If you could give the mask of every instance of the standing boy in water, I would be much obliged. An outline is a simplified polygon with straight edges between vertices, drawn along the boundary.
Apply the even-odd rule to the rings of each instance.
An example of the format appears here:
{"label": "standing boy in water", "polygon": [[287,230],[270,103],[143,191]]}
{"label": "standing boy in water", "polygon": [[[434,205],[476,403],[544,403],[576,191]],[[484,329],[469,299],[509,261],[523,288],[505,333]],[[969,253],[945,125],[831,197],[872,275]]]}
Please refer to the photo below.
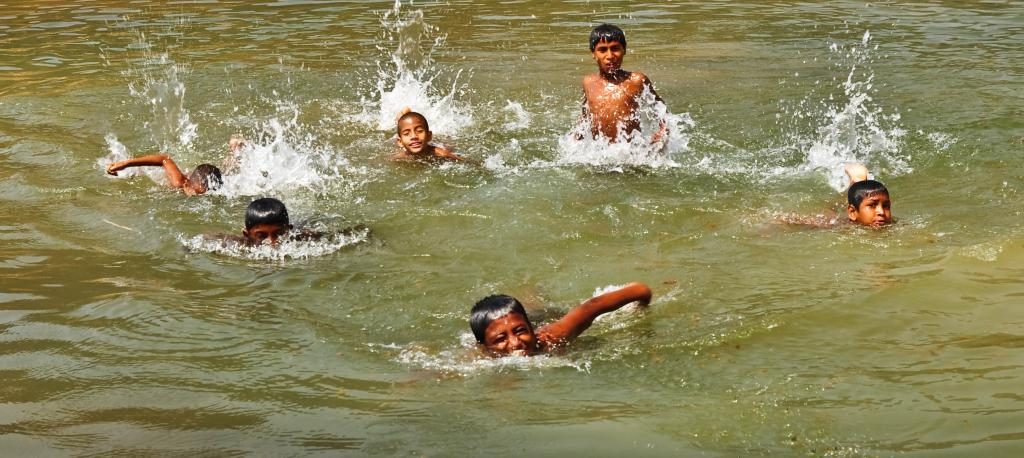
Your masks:
{"label": "standing boy in water", "polygon": [[[584,77],[582,83],[585,94],[585,100],[583,106],[583,116],[590,121],[591,133],[594,137],[603,136],[612,141],[620,141],[619,134],[625,134],[627,142],[641,128],[638,113],[640,99],[647,90],[658,104],[665,104],[656,92],[650,80],[643,73],[626,71],[621,68],[626,51],[626,39],[623,32],[619,27],[609,24],[601,24],[593,29],[590,35],[590,49],[599,71]],[[667,126],[662,118],[659,122],[659,129],[651,138],[651,144],[662,142],[667,134]]]}
{"label": "standing boy in water", "polygon": [[464,158],[444,148],[431,144],[432,136],[427,120],[422,114],[414,112],[406,106],[402,111],[397,121],[397,144],[402,150],[392,156],[391,160],[438,159],[449,159],[463,162]]}
{"label": "standing boy in water", "polygon": [[[149,166],[162,166],[171,187],[182,190],[186,195],[199,195],[218,188],[223,184],[222,170],[211,164],[206,163],[198,165],[187,177],[167,154],[154,154],[111,163],[105,168],[108,174],[116,176],[117,172],[126,168]],[[238,170],[240,152],[246,143],[242,137],[235,135],[229,140],[229,153],[224,162],[227,172],[232,173]]]}
{"label": "standing boy in water", "polygon": [[519,355],[528,356],[551,351],[566,344],[587,329],[598,316],[618,309],[630,303],[635,302],[642,306],[647,306],[651,299],[651,290],[647,285],[640,283],[631,283],[621,288],[596,296],[579,305],[557,321],[534,330],[521,303],[514,298],[506,295],[493,295],[480,300],[471,310],[470,325],[478,343],[493,356]]}

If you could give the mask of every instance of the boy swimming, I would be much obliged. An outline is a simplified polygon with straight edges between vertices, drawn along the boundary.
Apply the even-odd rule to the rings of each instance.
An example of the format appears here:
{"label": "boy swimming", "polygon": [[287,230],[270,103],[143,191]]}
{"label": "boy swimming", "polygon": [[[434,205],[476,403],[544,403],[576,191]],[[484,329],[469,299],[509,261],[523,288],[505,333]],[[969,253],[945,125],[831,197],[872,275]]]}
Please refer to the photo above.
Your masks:
{"label": "boy swimming", "polygon": [[290,223],[286,207],[280,200],[273,198],[260,198],[251,202],[247,208],[245,218],[245,228],[242,232],[243,236],[240,241],[248,246],[257,246],[268,242],[272,245],[277,245],[280,239],[284,237],[293,227]]}
{"label": "boy swimming", "polygon": [[[267,244],[276,247],[285,240],[311,241],[319,240],[328,235],[322,232],[305,229],[295,229],[290,222],[288,211],[284,203],[274,198],[264,197],[252,201],[247,207],[241,236],[224,234],[204,236],[208,239],[219,240],[227,244],[235,244],[250,247],[257,247]],[[348,237],[363,233],[361,237],[368,235],[369,231],[364,225],[361,224],[338,231],[336,235]]]}
{"label": "boy swimming", "polygon": [[852,184],[847,192],[847,213],[850,221],[857,224],[878,228],[894,222],[891,212],[891,200],[887,188],[880,182],[873,180],[862,180]]}
{"label": "boy swimming", "polygon": [[431,144],[432,136],[427,120],[422,114],[412,111],[408,107],[403,109],[397,121],[397,144],[402,150],[392,156],[391,160],[440,159],[449,159],[459,161],[466,159],[445,148]]}
{"label": "boy swimming", "polygon": [[[591,135],[595,137],[603,136],[613,141],[618,141],[620,133],[625,134],[627,142],[634,133],[640,131],[640,121],[637,111],[640,99],[646,91],[650,92],[656,103],[664,104],[648,77],[642,73],[626,71],[621,68],[626,51],[626,39],[623,32],[619,27],[609,24],[601,24],[593,29],[590,35],[590,49],[599,71],[584,77],[582,83],[585,95],[582,110],[584,119],[590,121]],[[662,142],[665,138],[668,129],[663,118],[659,123],[659,129],[651,138],[651,144]]]}
{"label": "boy swimming", "polygon": [[492,356],[520,355],[527,356],[551,351],[566,344],[587,329],[598,316],[618,309],[630,303],[635,302],[642,306],[647,306],[651,299],[651,290],[647,285],[640,283],[631,283],[621,288],[596,296],[570,310],[566,315],[557,321],[534,330],[521,303],[514,298],[506,295],[494,295],[486,297],[475,304],[471,311],[470,326],[478,343]]}
{"label": "boy swimming", "polygon": [[[218,188],[223,184],[223,175],[221,169],[211,164],[206,163],[198,165],[187,177],[167,154],[153,154],[134,158],[109,164],[106,169],[106,173],[116,176],[118,171],[132,167],[159,166],[163,167],[171,187],[182,190],[186,195],[199,195]],[[233,135],[229,142],[229,153],[223,163],[228,174],[237,171],[239,163],[239,155],[241,150],[245,145],[245,141],[241,136]]]}
{"label": "boy swimming", "polygon": [[[847,196],[847,206],[846,210],[848,221],[854,224],[879,228],[891,224],[893,220],[891,209],[891,200],[887,188],[880,182],[870,179],[868,171],[862,164],[853,163],[845,165],[845,173],[849,178],[850,184],[846,192]],[[813,217],[803,216],[782,216],[779,221],[786,223],[818,227],[832,227],[840,223],[841,216],[833,214],[832,216],[818,215]]]}

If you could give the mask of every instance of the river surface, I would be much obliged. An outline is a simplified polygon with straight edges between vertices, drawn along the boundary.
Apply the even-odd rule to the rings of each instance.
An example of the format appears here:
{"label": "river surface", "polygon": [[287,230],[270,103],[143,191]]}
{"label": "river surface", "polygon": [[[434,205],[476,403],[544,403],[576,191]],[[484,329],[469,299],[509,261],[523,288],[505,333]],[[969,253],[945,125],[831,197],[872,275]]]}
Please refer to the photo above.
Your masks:
{"label": "river surface", "polygon": [[[858,2],[618,2],[576,1],[436,2],[75,0],[4,3],[0,9],[0,451],[11,456],[581,455],[610,456],[1022,456],[1024,448],[1024,3],[1010,1]],[[586,46],[590,27],[605,21],[622,25],[629,41],[624,68],[646,72],[667,104],[671,142],[662,154],[635,145],[573,140],[569,134],[579,116],[582,76],[596,69]],[[647,312],[623,310],[601,319],[563,354],[492,360],[477,352],[466,322],[470,306],[485,295],[505,292],[523,300],[542,324],[596,293],[631,281],[649,283],[656,297]],[[216,193],[188,198],[162,186],[159,172],[109,178],[102,168],[112,160],[164,150],[187,170],[202,162],[220,163],[232,133],[248,138],[240,170]],[[295,224],[331,232],[364,223],[370,235],[288,243],[278,249],[225,249],[202,235],[240,232],[247,203],[264,195],[284,200]],[[841,166],[862,161],[890,188],[897,223],[881,231],[843,225],[821,229],[782,222],[843,210]],[[476,164],[392,164],[394,115],[405,104],[428,115],[437,141],[474,160]]]}

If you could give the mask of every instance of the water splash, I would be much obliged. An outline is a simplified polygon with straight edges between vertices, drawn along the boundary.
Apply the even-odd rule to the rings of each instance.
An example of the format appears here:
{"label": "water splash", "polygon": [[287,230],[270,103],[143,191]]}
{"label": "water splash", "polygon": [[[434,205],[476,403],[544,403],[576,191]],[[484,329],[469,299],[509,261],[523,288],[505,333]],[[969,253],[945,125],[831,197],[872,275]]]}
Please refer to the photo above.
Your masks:
{"label": "water splash", "polygon": [[[243,119],[252,126],[235,126],[246,130],[253,129],[250,139],[236,157],[234,152],[208,152],[199,160],[193,146],[199,131],[199,123],[194,122],[186,106],[186,79],[190,73],[189,66],[173,62],[167,53],[153,53],[144,33],[137,33],[136,38],[143,53],[141,59],[130,62],[129,68],[121,73],[129,79],[128,87],[130,95],[149,111],[142,128],[160,150],[173,156],[183,171],[199,163],[208,162],[222,168],[225,185],[211,193],[232,197],[273,194],[296,190],[322,191],[329,183],[337,181],[344,185],[350,183],[342,179],[344,175],[358,175],[359,171],[349,167],[348,161],[340,154],[321,144],[311,128],[300,124],[298,103],[291,100],[282,100],[277,90],[273,89],[259,95],[260,101],[269,104],[273,111],[269,116],[238,116],[237,106],[235,119]],[[107,134],[107,141],[110,154],[99,162],[104,167],[112,161],[128,159],[128,150],[111,134]],[[160,185],[168,182],[159,166],[125,170],[118,175],[134,176],[142,172]],[[213,122],[219,122],[221,117],[214,117]]]}
{"label": "water splash", "polygon": [[126,76],[135,79],[129,85],[130,94],[143,102],[149,109],[152,117],[142,126],[161,151],[172,151],[189,148],[197,135],[198,124],[191,121],[189,111],[185,108],[186,88],[183,79],[189,72],[188,67],[171,61],[168,55],[164,53],[157,56],[144,59],[142,65],[125,71]]}
{"label": "water splash", "polygon": [[842,68],[849,67],[846,77],[839,85],[843,95],[836,97],[831,94],[823,100],[814,101],[815,94],[810,94],[794,108],[784,110],[791,120],[807,119],[817,123],[813,137],[794,136],[796,146],[807,154],[798,168],[803,171],[821,171],[825,173],[830,185],[839,192],[847,186],[843,170],[845,164],[855,162],[867,164],[871,168],[885,167],[888,175],[907,173],[911,171],[906,158],[900,156],[899,151],[905,131],[898,125],[899,113],[886,113],[884,109],[875,103],[874,73],[870,68],[878,46],[870,46],[871,35],[866,31],[859,44],[844,47],[835,42],[830,45],[829,51],[838,58],[837,67]]}
{"label": "water splash", "polygon": [[355,117],[356,121],[373,125],[381,131],[394,130],[396,118],[402,108],[409,107],[425,116],[435,134],[452,135],[471,125],[473,120],[469,110],[457,102],[455,98],[467,92],[467,84],[459,82],[463,71],[456,71],[447,83],[442,83],[441,77],[451,74],[435,62],[433,56],[443,48],[447,36],[438,32],[435,27],[425,22],[422,10],[403,12],[400,1],[396,1],[392,9],[381,14],[381,36],[376,46],[382,57],[377,61],[376,75],[371,75],[364,80],[375,82],[372,99],[361,98],[362,112]]}
{"label": "water splash", "polygon": [[508,100],[506,105],[503,110],[510,113],[514,118],[503,125],[504,129],[511,131],[516,130],[521,130],[527,128],[531,124],[532,115],[525,109],[521,103]]}
{"label": "water splash", "polygon": [[[641,130],[632,134],[626,134],[624,122],[618,125],[618,141],[614,141],[602,135],[595,137],[591,134],[591,123],[589,119],[584,119],[567,134],[561,137],[558,142],[558,155],[552,164],[556,165],[586,165],[609,167],[614,171],[623,171],[623,167],[675,168],[681,166],[671,157],[688,149],[689,137],[688,132],[695,124],[688,114],[674,114],[669,112],[665,104],[657,100],[649,89],[645,89],[641,95],[635,115]],[[655,141],[654,136],[662,127],[663,124],[667,134],[660,141]],[[537,161],[533,166],[544,165],[544,161]]]}
{"label": "water splash", "polygon": [[247,246],[234,241],[226,240],[222,237],[199,235],[189,238],[179,235],[179,241],[188,251],[215,254],[244,259],[266,261],[283,261],[319,257],[334,253],[344,248],[366,242],[370,235],[370,230],[366,228],[359,228],[351,231],[327,233],[317,240],[299,240],[287,238],[276,246],[265,245],[255,246]]}
{"label": "water splash", "polygon": [[272,117],[263,123],[261,140],[249,140],[238,154],[238,166],[236,171],[225,170],[224,185],[214,193],[227,196],[252,196],[298,189],[320,191],[330,181],[342,179],[349,165],[345,158],[328,147],[318,145],[316,137],[311,134],[303,134],[303,129],[298,121],[299,111],[297,107],[292,107],[291,117],[284,120]]}

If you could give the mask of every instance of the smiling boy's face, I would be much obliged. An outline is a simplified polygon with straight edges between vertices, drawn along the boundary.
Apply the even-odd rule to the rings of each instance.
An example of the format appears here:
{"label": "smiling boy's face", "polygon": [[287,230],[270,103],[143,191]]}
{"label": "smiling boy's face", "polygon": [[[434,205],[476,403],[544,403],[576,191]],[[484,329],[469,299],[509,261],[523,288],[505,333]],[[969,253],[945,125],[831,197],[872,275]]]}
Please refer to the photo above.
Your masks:
{"label": "smiling boy's face", "polygon": [[891,205],[891,201],[887,192],[877,192],[864,197],[859,206],[848,205],[848,214],[850,221],[863,225],[875,227],[880,227],[892,223]]}
{"label": "smiling boy's face", "polygon": [[599,71],[606,74],[611,74],[616,72],[621,68],[623,59],[626,52],[625,45],[618,41],[601,40],[596,45],[592,53],[593,57],[599,68]]}
{"label": "smiling boy's face", "polygon": [[398,124],[398,145],[411,154],[418,154],[424,151],[432,138],[432,134],[421,118],[411,116],[401,120]]}
{"label": "smiling boy's face", "polygon": [[514,355],[529,356],[538,352],[538,342],[531,325],[523,315],[513,312],[505,315],[490,322],[485,330],[483,344],[486,350],[497,356]]}

